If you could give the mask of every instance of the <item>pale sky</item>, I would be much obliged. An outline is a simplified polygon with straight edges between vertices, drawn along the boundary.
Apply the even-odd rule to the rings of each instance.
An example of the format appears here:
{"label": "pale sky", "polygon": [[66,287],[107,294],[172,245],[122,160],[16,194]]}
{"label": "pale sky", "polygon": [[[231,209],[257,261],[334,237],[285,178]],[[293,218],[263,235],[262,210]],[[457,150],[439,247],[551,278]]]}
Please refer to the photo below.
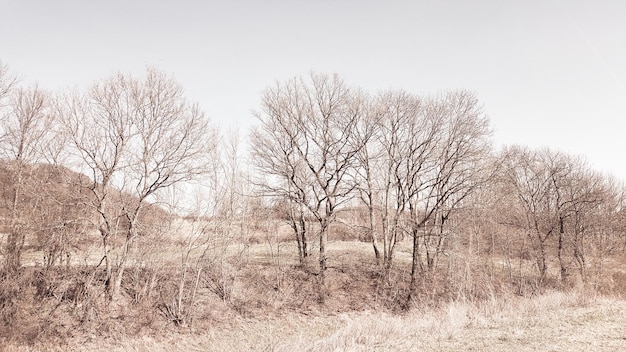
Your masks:
{"label": "pale sky", "polygon": [[347,83],[375,93],[392,87],[427,96],[451,89],[467,89],[475,92],[492,122],[496,144],[519,144],[535,147],[545,146],[572,154],[586,156],[592,166],[626,180],[626,163],[622,155],[626,146],[626,0],[538,0],[428,1],[318,0],[172,1],[0,0],[0,60],[27,83],[38,82],[41,87],[53,90],[86,86],[115,72],[142,74],[147,66],[156,66],[174,76],[184,87],[189,98],[200,103],[207,115],[223,129],[236,128],[246,130],[256,122],[250,111],[258,108],[261,90],[275,82],[307,74],[311,71],[339,74]]}

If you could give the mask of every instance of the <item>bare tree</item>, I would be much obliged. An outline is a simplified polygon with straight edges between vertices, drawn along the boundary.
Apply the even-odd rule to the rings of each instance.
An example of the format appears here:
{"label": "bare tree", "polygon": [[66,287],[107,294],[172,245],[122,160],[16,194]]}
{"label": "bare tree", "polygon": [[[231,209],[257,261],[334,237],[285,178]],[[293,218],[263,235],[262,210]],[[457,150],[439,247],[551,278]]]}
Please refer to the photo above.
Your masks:
{"label": "bare tree", "polygon": [[384,148],[382,160],[380,186],[381,219],[383,239],[384,264],[387,271],[391,267],[397,242],[404,231],[405,214],[409,211],[411,197],[422,191],[428,184],[428,180],[423,177],[429,169],[433,167],[432,154],[436,145],[439,126],[438,121],[431,119],[425,113],[423,102],[419,98],[400,92],[389,94],[383,97],[384,111],[384,116],[381,122],[379,142]]}
{"label": "bare tree", "polygon": [[264,188],[275,195],[286,196],[288,200],[305,207],[307,212],[315,219],[318,227],[319,251],[319,277],[320,301],[325,300],[325,272],[327,268],[327,259],[326,248],[330,224],[335,220],[337,210],[349,200],[356,185],[351,175],[356,159],[356,154],[363,145],[356,142],[355,129],[366,107],[358,92],[351,91],[339,77],[312,74],[309,80],[295,79],[266,90],[263,96],[263,113],[257,114],[262,126],[253,134],[252,145],[255,162],[259,170],[274,178],[273,182],[264,182]]}
{"label": "bare tree", "polygon": [[5,100],[9,95],[10,91],[17,85],[17,79],[14,75],[10,73],[8,66],[4,64],[0,60],[0,113],[3,107],[7,104]]}
{"label": "bare tree", "polygon": [[[581,158],[569,158],[570,177],[563,179],[558,186],[559,192],[559,197],[562,201],[560,215],[559,248],[561,271],[561,279],[564,283],[567,279],[569,269],[562,257],[563,247],[569,247],[570,256],[572,256],[583,282],[587,281],[587,255],[588,241],[594,238],[592,234],[602,232],[602,217],[612,218],[616,212],[605,205],[611,203],[614,196],[601,174],[591,170]],[[600,209],[606,211],[603,215]]]}
{"label": "bare tree", "polygon": [[[420,187],[422,179],[417,177],[417,173],[422,172],[429,167],[430,158],[435,146],[438,124],[425,118],[423,101],[419,98],[403,91],[392,91],[378,95],[368,119],[364,119],[360,122],[367,125],[357,129],[364,137],[365,145],[357,155],[359,163],[357,169],[361,199],[368,210],[369,226],[375,253],[378,260],[377,232],[381,233],[383,266],[387,274],[391,267],[397,243],[402,236],[404,216],[408,209],[407,187]],[[368,136],[370,129],[372,136]]]}
{"label": "bare tree", "polygon": [[567,281],[573,261],[578,268],[582,279],[585,280],[585,244],[587,236],[594,230],[597,211],[608,198],[609,194],[601,176],[591,171],[583,159],[546,149],[535,151],[525,148],[513,147],[506,152],[507,166],[506,173],[508,182],[515,191],[518,201],[517,205],[522,213],[512,223],[521,228],[527,233],[536,259],[540,284],[547,274],[550,251],[550,240],[554,238],[559,266],[560,278],[563,283]]}
{"label": "bare tree", "polygon": [[[145,79],[138,79],[120,74],[93,86],[86,96],[76,95],[67,100],[63,111],[65,126],[75,151],[75,161],[79,170],[88,173],[91,182],[81,185],[91,192],[89,203],[98,215],[95,224],[102,238],[104,263],[106,268],[106,290],[110,298],[118,296],[131,245],[138,235],[138,227],[142,212],[159,191],[191,179],[206,172],[206,158],[214,146],[214,135],[198,106],[187,101],[179,84],[165,74],[154,69],[148,69]],[[121,238],[121,247],[117,253],[115,263],[111,257],[111,236]]]}
{"label": "bare tree", "polygon": [[9,99],[8,113],[2,115],[0,121],[0,153],[10,164],[13,189],[10,209],[11,213],[9,226],[10,230],[5,250],[6,267],[14,269],[20,267],[20,259],[27,232],[33,232],[33,224],[25,212],[32,208],[23,204],[25,186],[29,179],[28,171],[32,169],[31,164],[41,160],[43,155],[46,144],[49,140],[53,117],[50,113],[49,106],[49,96],[36,86],[28,89],[20,88],[13,91]]}
{"label": "bare tree", "polygon": [[101,237],[103,254],[100,262],[105,264],[105,289],[110,299],[113,293],[111,246],[111,238],[116,236],[120,229],[121,211],[115,207],[114,190],[116,178],[125,167],[124,159],[129,142],[134,133],[131,120],[128,115],[130,107],[129,84],[128,79],[121,74],[94,85],[85,96],[77,92],[65,98],[59,107],[66,133],[69,137],[73,155],[71,160],[75,169],[86,174],[89,178],[81,181],[78,186],[87,189],[90,194],[84,201],[97,214],[92,220]]}
{"label": "bare tree", "polygon": [[[159,286],[160,298],[158,308],[168,320],[179,326],[191,322],[196,308],[196,298],[200,285],[201,277],[207,268],[203,265],[203,254],[210,245],[211,238],[208,234],[208,223],[205,219],[197,214],[181,218],[171,215],[165,229],[169,235],[173,234],[182,239],[176,242],[180,244],[180,265],[174,274],[177,280],[172,280],[173,285],[168,282]],[[176,202],[172,199],[167,202],[170,209],[170,214],[176,214]],[[195,209],[201,212],[203,210]],[[179,192],[171,192],[175,194]]]}
{"label": "bare tree", "polygon": [[126,237],[118,260],[113,294],[118,295],[130,248],[135,238],[139,235],[138,228],[141,213],[151,201],[151,197],[161,190],[183,182],[191,180],[206,173],[209,166],[209,156],[215,147],[215,135],[197,104],[191,104],[185,99],[182,88],[176,81],[165,74],[154,69],[148,69],[146,77],[142,80],[131,80],[129,110],[128,119],[134,134],[129,143],[126,168],[122,170],[121,202]]}
{"label": "bare tree", "polygon": [[[451,235],[446,228],[456,209],[462,205],[464,200],[482,184],[490,179],[493,169],[489,158],[491,152],[489,119],[484,115],[476,97],[472,93],[463,91],[449,93],[431,102],[426,109],[425,118],[433,126],[424,141],[433,139],[434,146],[425,161],[411,157],[414,153],[410,153],[405,184],[402,190],[405,195],[409,209],[409,227],[413,241],[411,276],[407,304],[410,305],[416,289],[418,275],[426,270],[431,271],[435,269],[439,256],[444,253],[446,242]],[[422,146],[425,142],[419,142],[415,145]]]}
{"label": "bare tree", "polygon": [[[372,102],[368,108],[369,113],[364,115],[358,122],[355,128],[355,138],[356,142],[362,145],[356,155],[357,162],[355,166],[355,178],[360,199],[367,209],[367,214],[366,237],[371,241],[377,265],[381,265],[381,252],[379,246],[379,238],[377,224],[378,210],[381,208],[377,202],[380,190],[377,181],[380,174],[376,171],[380,166],[384,148],[379,144],[380,140],[376,138],[379,131],[383,113],[383,109],[376,104],[379,102]],[[387,250],[383,251],[386,259]]]}
{"label": "bare tree", "polygon": [[305,260],[309,255],[307,231],[306,210],[307,195],[306,186],[309,182],[307,178],[305,167],[298,153],[297,144],[302,143],[302,135],[298,130],[296,122],[298,111],[305,109],[297,104],[303,104],[294,87],[288,86],[276,88],[287,91],[282,95],[287,95],[288,99],[283,98],[280,93],[269,90],[265,92],[263,99],[263,113],[256,114],[262,125],[252,131],[251,139],[251,161],[258,171],[256,183],[260,188],[261,194],[275,197],[286,204],[285,209],[289,224],[294,232],[301,266],[305,266]]}
{"label": "bare tree", "polygon": [[[621,255],[626,247],[623,233],[626,217],[626,189],[623,182],[611,177],[604,176],[601,180],[602,202],[594,207],[587,207],[586,211],[580,213],[584,218],[584,226],[579,227],[580,234],[577,238],[577,247],[579,268],[584,281],[588,279],[587,266],[592,267],[594,275],[593,280],[594,287],[599,288],[604,284],[603,279],[605,272],[605,264],[611,256]],[[592,174],[593,179],[600,175]]]}
{"label": "bare tree", "polygon": [[515,147],[505,152],[506,158],[505,174],[517,199],[516,207],[520,210],[512,219],[511,223],[522,229],[530,242],[540,282],[544,279],[548,269],[548,240],[557,233],[557,224],[554,220],[555,215],[553,200],[555,194],[550,173],[559,172],[558,167],[550,169],[539,154],[527,148],[519,148]]}

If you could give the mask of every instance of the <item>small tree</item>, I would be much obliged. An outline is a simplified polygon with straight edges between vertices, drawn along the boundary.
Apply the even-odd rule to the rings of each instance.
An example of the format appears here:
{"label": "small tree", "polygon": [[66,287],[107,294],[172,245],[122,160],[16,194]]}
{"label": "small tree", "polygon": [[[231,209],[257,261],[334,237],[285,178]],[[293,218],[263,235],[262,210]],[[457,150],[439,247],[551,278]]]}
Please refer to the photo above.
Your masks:
{"label": "small tree", "polygon": [[404,232],[404,225],[405,216],[409,209],[409,202],[412,192],[419,192],[426,184],[426,179],[419,176],[432,166],[432,154],[437,141],[437,131],[440,125],[437,121],[427,119],[424,113],[424,102],[419,98],[403,92],[391,92],[381,96],[377,105],[381,116],[372,142],[377,144],[381,150],[377,162],[375,187],[378,191],[377,196],[383,243],[383,261],[386,272],[391,268],[397,244]]}
{"label": "small tree", "polygon": [[121,196],[119,202],[124,219],[124,227],[125,238],[117,265],[114,289],[114,295],[118,295],[131,244],[139,234],[138,227],[141,214],[157,192],[180,183],[191,180],[206,173],[209,167],[210,155],[215,147],[215,134],[210,130],[208,122],[198,105],[189,103],[184,97],[182,87],[173,79],[155,69],[148,69],[146,77],[141,80],[131,79],[130,89],[129,114],[125,117],[129,120],[133,134],[129,142],[128,153],[125,157],[125,166],[121,175]]}
{"label": "small tree", "polygon": [[[439,99],[431,101],[425,111],[424,117],[430,132],[422,140],[433,146],[427,154],[412,152],[408,154],[407,172],[402,190],[409,208],[409,228],[413,241],[411,275],[407,305],[411,304],[416,288],[418,275],[426,270],[430,272],[436,268],[438,258],[445,250],[451,232],[446,228],[456,209],[462,206],[464,200],[482,184],[490,179],[493,171],[490,155],[491,151],[489,121],[482,111],[475,96],[471,93],[464,91],[450,92]],[[419,141],[410,145],[423,146],[424,142]],[[420,155],[417,160],[413,155]]]}
{"label": "small tree", "polygon": [[69,138],[72,167],[88,176],[88,178],[80,181],[78,187],[84,188],[89,194],[83,201],[96,214],[91,220],[101,236],[103,254],[101,261],[105,266],[105,290],[109,298],[113,298],[113,264],[111,256],[111,239],[117,236],[120,230],[121,210],[116,207],[114,189],[119,178],[119,174],[126,166],[125,157],[130,140],[134,133],[131,120],[128,115],[130,108],[129,83],[127,78],[121,74],[96,84],[84,95],[77,92],[65,97],[59,104],[59,114],[62,118],[65,131]]}
{"label": "small tree", "polygon": [[[74,152],[73,160],[77,169],[86,173],[90,178],[89,182],[82,184],[91,194],[87,201],[97,215],[94,224],[101,236],[106,274],[105,287],[110,298],[117,297],[132,244],[139,233],[142,212],[158,192],[203,174],[207,169],[208,155],[214,147],[215,138],[204,115],[196,104],[189,103],[185,98],[181,86],[173,79],[154,69],[148,69],[146,78],[138,79],[120,74],[94,85],[85,96],[76,94],[65,101],[62,112],[66,132],[70,137]],[[111,257],[111,238],[120,237],[121,245],[114,262]]]}
{"label": "small tree", "polygon": [[516,207],[518,213],[508,211],[511,217],[510,224],[522,229],[528,236],[538,272],[538,282],[541,283],[547,274],[551,247],[550,242],[553,238],[556,242],[556,255],[559,265],[561,282],[566,282],[574,261],[584,281],[585,275],[585,246],[586,238],[595,228],[595,215],[609,196],[601,176],[591,171],[583,159],[545,149],[537,151],[519,147],[511,147],[505,152],[506,160],[506,181],[517,200]]}
{"label": "small tree", "polygon": [[49,108],[49,97],[47,93],[35,86],[29,89],[19,88],[11,92],[7,114],[0,115],[0,155],[10,163],[7,164],[11,175],[12,192],[11,196],[9,233],[5,250],[5,266],[10,270],[17,269],[21,264],[20,260],[27,233],[34,233],[36,225],[31,212],[33,205],[24,204],[25,197],[24,193],[29,191],[26,186],[31,180],[32,164],[43,159],[44,152],[47,143],[50,139],[52,126],[54,120]]}

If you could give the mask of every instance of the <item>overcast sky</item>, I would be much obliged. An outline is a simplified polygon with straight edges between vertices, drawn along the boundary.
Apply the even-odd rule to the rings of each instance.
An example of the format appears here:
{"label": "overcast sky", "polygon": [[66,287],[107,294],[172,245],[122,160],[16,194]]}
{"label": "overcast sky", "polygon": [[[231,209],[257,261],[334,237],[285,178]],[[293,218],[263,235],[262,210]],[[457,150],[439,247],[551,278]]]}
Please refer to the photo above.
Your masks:
{"label": "overcast sky", "polygon": [[224,128],[248,129],[255,121],[250,111],[258,107],[262,90],[275,82],[307,74],[311,71],[340,74],[350,85],[359,86],[371,92],[394,88],[427,95],[450,89],[467,89],[475,92],[492,122],[496,144],[520,144],[535,147],[546,146],[569,153],[585,155],[594,167],[626,180],[626,137],[626,1],[608,0],[544,0],[424,1],[322,0],[170,1],[0,0],[0,60],[26,82],[35,82],[47,89],[82,88],[117,71],[141,74],[147,66],[156,66],[174,76],[184,87],[190,99],[199,102],[209,117]]}

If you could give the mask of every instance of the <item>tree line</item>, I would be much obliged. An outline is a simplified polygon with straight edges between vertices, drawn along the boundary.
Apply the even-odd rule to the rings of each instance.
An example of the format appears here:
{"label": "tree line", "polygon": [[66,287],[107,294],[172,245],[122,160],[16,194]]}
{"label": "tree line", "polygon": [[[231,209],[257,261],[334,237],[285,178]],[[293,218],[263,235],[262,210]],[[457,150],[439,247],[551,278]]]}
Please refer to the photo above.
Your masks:
{"label": "tree line", "polygon": [[[489,271],[499,267],[518,291],[540,288],[555,277],[563,287],[576,282],[597,283],[607,258],[624,251],[624,188],[621,183],[590,168],[583,158],[547,149],[535,150],[521,146],[494,147],[490,122],[472,91],[450,91],[427,97],[400,90],[371,93],[345,83],[339,76],[314,73],[271,85],[262,94],[255,127],[249,133],[249,153],[243,159],[237,138],[224,138],[213,128],[197,103],[188,101],[180,84],[166,73],[150,67],[141,78],[121,73],[99,81],[84,91],[48,92],[37,86],[23,87],[5,65],[0,65],[0,146],[3,180],[1,219],[3,271],[9,276],[24,267],[24,251],[35,242],[42,252],[46,267],[71,266],[71,257],[82,237],[98,239],[99,254],[93,265],[103,269],[102,290],[108,301],[117,301],[128,270],[136,270],[136,256],[160,240],[155,236],[175,237],[175,232],[186,231],[180,277],[170,303],[161,310],[174,320],[185,317],[185,300],[191,306],[203,273],[209,273],[205,283],[226,299],[232,279],[225,249],[205,258],[212,233],[229,233],[222,247],[243,240],[236,237],[253,232],[260,210],[289,225],[300,268],[315,278],[319,302],[327,300],[328,246],[338,226],[345,226],[369,242],[381,282],[391,285],[398,267],[408,272],[402,306],[411,307],[423,283],[455,272],[462,257],[468,267],[490,261]],[[183,217],[176,207],[182,194],[189,198],[189,186],[200,182],[209,193],[187,217],[189,227],[172,225]],[[411,262],[398,261],[397,252],[401,243],[408,244]],[[157,277],[156,273],[139,284],[136,292],[145,292]],[[195,251],[202,252],[203,265],[193,265]]]}
{"label": "tree line", "polygon": [[[357,88],[350,87],[337,76],[313,74],[309,77],[296,78],[269,88],[262,95],[262,110],[256,114],[261,124],[253,131],[251,140],[257,187],[262,193],[283,199],[283,204],[297,243],[301,264],[311,254],[307,245],[309,236],[319,241],[319,288],[323,297],[326,248],[330,224],[338,219],[340,211],[348,206],[359,207],[366,213],[359,224],[372,244],[374,257],[387,276],[394,262],[394,256],[399,239],[408,237],[412,242],[410,281],[407,304],[411,303],[419,277],[433,274],[442,256],[446,256],[461,234],[468,232],[468,217],[477,216],[476,221],[497,224],[491,231],[508,251],[519,250],[534,261],[539,286],[546,276],[551,255],[558,258],[560,280],[565,282],[575,268],[584,282],[587,278],[588,253],[592,252],[602,258],[617,245],[623,246],[623,187],[612,179],[592,170],[583,159],[546,149],[534,150],[513,145],[497,152],[493,146],[489,121],[475,95],[467,91],[452,91],[431,97],[422,97],[398,90],[371,95]],[[307,218],[316,219],[313,227]],[[513,240],[518,248],[511,248]]]}

